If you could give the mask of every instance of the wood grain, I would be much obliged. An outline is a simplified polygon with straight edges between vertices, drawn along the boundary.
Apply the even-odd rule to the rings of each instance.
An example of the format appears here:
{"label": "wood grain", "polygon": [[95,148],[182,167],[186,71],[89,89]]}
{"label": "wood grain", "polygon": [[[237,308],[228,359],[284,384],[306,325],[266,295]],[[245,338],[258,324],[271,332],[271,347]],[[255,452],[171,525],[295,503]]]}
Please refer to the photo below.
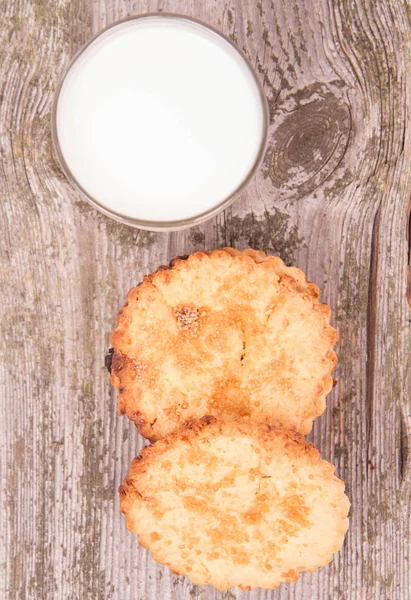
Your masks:
{"label": "wood grain", "polygon": [[[2,0],[0,7],[0,204],[1,434],[1,556],[0,598],[10,599],[223,600],[405,600],[411,597],[409,508],[411,483],[410,448],[411,421],[409,352],[410,348],[410,317],[407,302],[409,201],[411,189],[410,116],[411,62],[411,6],[399,0],[238,0],[233,2],[124,0]],[[110,331],[127,290],[145,274],[176,255],[228,244],[242,248],[250,244],[297,263],[322,289],[340,331],[338,385],[329,398],[327,413],[316,422],[312,437],[325,458],[334,462],[352,500],[351,525],[343,550],[330,565],[274,592],[218,592],[210,588],[199,588],[156,565],[127,530],[118,506],[117,488],[142,443],[131,423],[116,416],[115,402],[103,364]],[[50,108],[54,88],[71,55],[98,29],[126,15],[165,9],[198,17],[227,34],[247,54],[263,81],[270,105],[270,141],[260,173],[232,208],[199,228],[171,234],[153,234],[128,228],[107,219],[83,202],[63,177],[52,156],[50,137]]]}

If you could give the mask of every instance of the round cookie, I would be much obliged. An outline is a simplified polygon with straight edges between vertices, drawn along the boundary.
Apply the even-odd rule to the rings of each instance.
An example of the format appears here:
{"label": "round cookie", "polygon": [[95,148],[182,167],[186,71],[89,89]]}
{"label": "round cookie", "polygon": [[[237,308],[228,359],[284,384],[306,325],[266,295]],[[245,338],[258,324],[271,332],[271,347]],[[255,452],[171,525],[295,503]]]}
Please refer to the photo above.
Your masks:
{"label": "round cookie", "polygon": [[132,461],[129,473],[120,489],[121,509],[126,515],[128,528],[138,535],[140,544],[151,551],[155,560],[169,566],[175,574],[186,575],[197,585],[210,584],[221,590],[236,586],[247,590],[257,587],[272,589],[284,582],[294,582],[302,571],[311,571],[328,563],[341,546],[348,524],[349,501],[344,493],[344,483],[333,475],[334,467],[322,459],[317,450],[298,433],[253,423],[249,420],[217,421],[212,417],[206,417],[142,450],[141,456]]}
{"label": "round cookie", "polygon": [[299,269],[285,266],[281,259],[253,250],[238,251],[231,248],[209,252],[196,252],[185,259],[179,258],[145,278],[142,283],[128,293],[127,300],[118,317],[118,325],[111,337],[114,352],[112,358],[112,382],[119,392],[118,409],[135,422],[143,436],[151,440],[160,439],[192,420],[209,414],[224,420],[245,417],[270,424],[278,423],[306,434],[311,430],[313,419],[325,411],[325,397],[334,384],[331,374],[337,360],[333,348],[338,338],[337,331],[330,326],[330,308],[319,300],[319,289]]}

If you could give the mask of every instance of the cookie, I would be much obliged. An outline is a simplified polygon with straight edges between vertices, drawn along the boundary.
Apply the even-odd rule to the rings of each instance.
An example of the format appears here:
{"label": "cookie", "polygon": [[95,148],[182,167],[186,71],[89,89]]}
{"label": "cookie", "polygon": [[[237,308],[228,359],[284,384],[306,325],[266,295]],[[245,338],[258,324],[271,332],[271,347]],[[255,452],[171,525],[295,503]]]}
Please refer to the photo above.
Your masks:
{"label": "cookie", "polygon": [[187,576],[197,585],[210,584],[222,590],[235,586],[248,590],[257,587],[272,589],[284,582],[294,582],[302,571],[311,571],[328,563],[341,546],[348,526],[349,501],[344,493],[344,483],[334,476],[334,466],[321,459],[317,450],[298,433],[244,420],[221,422],[212,417],[205,417],[146,448],[133,462],[120,490],[121,509],[126,516],[128,530],[138,534],[140,544],[151,551],[155,560],[169,566],[174,573]]}
{"label": "cookie", "polygon": [[319,289],[298,268],[285,266],[281,259],[253,250],[238,251],[231,248],[209,252],[196,252],[185,259],[179,258],[145,278],[142,283],[128,293],[127,300],[118,317],[118,325],[111,337],[114,352],[111,363],[111,381],[118,391],[118,411],[134,421],[143,436],[153,441],[162,438],[194,419],[210,414],[224,420],[246,417],[269,424],[277,423],[305,434],[311,430],[313,419],[325,411],[325,397],[334,384],[331,374],[337,360],[333,348],[338,338],[337,331],[330,326],[330,308],[319,300]]}

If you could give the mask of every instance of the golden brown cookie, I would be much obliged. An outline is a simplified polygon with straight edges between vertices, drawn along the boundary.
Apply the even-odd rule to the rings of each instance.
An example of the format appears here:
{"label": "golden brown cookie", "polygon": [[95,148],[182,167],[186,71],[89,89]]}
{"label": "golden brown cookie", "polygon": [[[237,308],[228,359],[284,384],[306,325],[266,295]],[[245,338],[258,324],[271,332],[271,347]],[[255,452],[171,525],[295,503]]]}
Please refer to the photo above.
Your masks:
{"label": "golden brown cookie", "polygon": [[331,311],[327,305],[320,302],[318,287],[307,281],[303,272],[295,267],[286,267],[281,259],[252,250],[239,251],[228,248],[211,252],[197,252],[184,259],[175,259],[171,264],[144,278],[143,282],[128,293],[126,305],[119,312],[118,325],[111,337],[114,352],[112,362],[112,382],[119,392],[118,409],[136,423],[142,435],[152,440],[160,439],[192,420],[209,414],[224,420],[245,417],[270,424],[278,423],[306,434],[310,431],[313,419],[325,410],[325,396],[332,387],[331,373],[337,361],[333,348],[338,338],[337,332],[329,324]]}
{"label": "golden brown cookie", "polygon": [[127,527],[139,536],[140,544],[151,551],[155,560],[168,566],[179,575],[186,574],[195,583],[200,585],[211,584],[220,590],[234,586],[249,590],[258,586],[271,589],[283,582],[296,581],[301,571],[311,571],[328,563],[341,546],[348,524],[349,501],[344,493],[344,483],[333,475],[334,467],[322,459],[314,446],[307,444],[300,434],[245,420],[222,422],[210,417],[205,417],[146,448],[131,464],[130,472],[120,488],[121,508],[127,519]]}

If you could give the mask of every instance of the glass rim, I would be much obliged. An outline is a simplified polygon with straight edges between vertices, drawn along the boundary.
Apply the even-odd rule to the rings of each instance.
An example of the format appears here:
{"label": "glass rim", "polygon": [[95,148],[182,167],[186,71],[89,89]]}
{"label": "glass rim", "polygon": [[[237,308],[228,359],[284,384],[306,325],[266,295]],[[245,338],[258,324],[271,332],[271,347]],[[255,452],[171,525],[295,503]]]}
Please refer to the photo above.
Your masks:
{"label": "glass rim", "polygon": [[[89,39],[72,57],[68,65],[63,73],[55,90],[51,114],[51,133],[53,149],[60,166],[67,179],[77,190],[86,201],[102,213],[124,224],[145,230],[161,232],[180,230],[197,225],[211,218],[229,206],[247,186],[256,173],[261,163],[267,145],[269,118],[268,102],[264,92],[263,86],[250,62],[243,52],[225,35],[213,27],[195,18],[178,13],[166,12],[150,12],[127,17],[110,24]],[[57,110],[61,92],[67,77],[73,66],[85,51],[99,38],[108,31],[129,22],[154,17],[184,20],[201,26],[217,35],[229,44],[241,57],[248,68],[257,86],[263,117],[263,128],[259,148],[252,166],[247,174],[232,193],[217,204],[213,205],[210,209],[189,217],[173,220],[146,220],[128,216],[110,209],[103,205],[86,190],[75,177],[67,163],[59,143],[57,124]]]}

